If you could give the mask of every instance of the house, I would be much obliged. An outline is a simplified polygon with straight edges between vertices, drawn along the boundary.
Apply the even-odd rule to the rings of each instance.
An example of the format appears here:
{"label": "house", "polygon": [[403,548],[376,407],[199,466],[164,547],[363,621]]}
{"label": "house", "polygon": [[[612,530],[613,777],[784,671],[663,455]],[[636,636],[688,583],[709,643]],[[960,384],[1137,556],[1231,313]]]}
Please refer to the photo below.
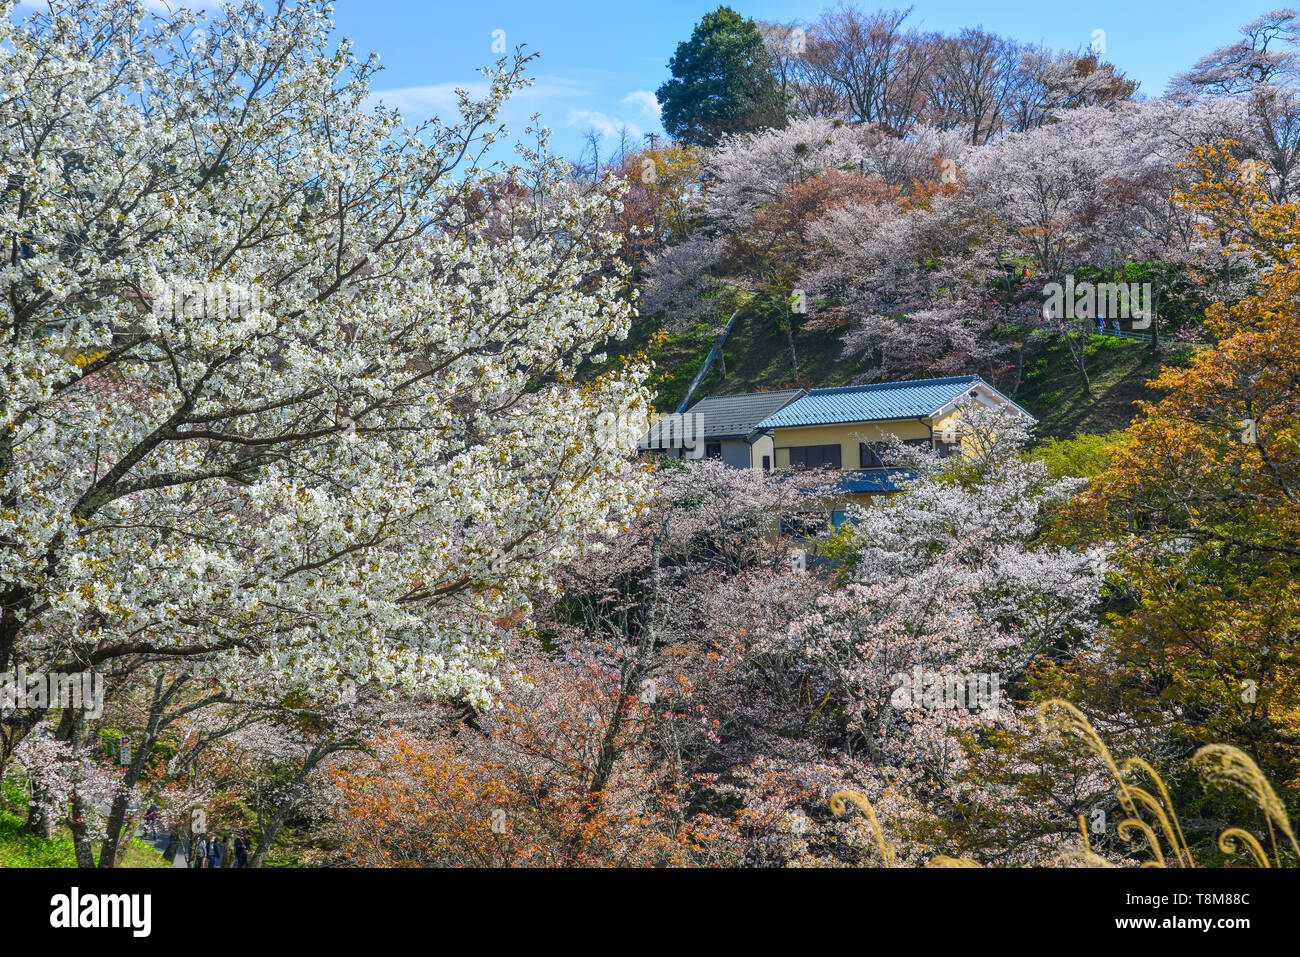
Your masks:
{"label": "house", "polygon": [[893,435],[907,443],[935,447],[941,455],[957,451],[960,441],[956,426],[960,407],[972,402],[1010,410],[1033,420],[1029,414],[977,375],[809,390],[758,422],[748,443],[754,452],[753,466],[777,469],[823,468],[844,473],[838,487],[850,498],[897,490],[899,473],[885,469],[877,445]]}
{"label": "house", "polygon": [[739,468],[771,468],[772,450],[771,436],[756,430],[757,424],[808,394],[806,389],[795,389],[737,395],[709,397],[699,400],[684,413],[696,440],[704,443],[704,457],[720,458],[728,465]]}

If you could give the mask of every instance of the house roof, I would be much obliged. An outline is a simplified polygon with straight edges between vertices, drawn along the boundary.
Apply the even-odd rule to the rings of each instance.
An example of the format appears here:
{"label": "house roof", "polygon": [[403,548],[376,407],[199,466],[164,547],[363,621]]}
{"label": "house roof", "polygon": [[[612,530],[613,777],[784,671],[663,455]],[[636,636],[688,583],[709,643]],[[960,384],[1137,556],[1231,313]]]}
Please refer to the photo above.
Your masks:
{"label": "house roof", "polygon": [[806,389],[794,389],[736,395],[707,397],[700,400],[688,409],[686,414],[699,414],[703,416],[703,436],[707,439],[742,437],[750,435],[761,421],[806,395]]}
{"label": "house roof", "polygon": [[878,469],[852,470],[835,473],[835,491],[843,493],[887,492],[901,490],[906,482],[917,479],[916,473],[906,469],[880,468]]}
{"label": "house roof", "polygon": [[[817,473],[821,482],[814,486],[799,489],[802,493],[811,496],[837,494],[901,491],[906,482],[914,481],[919,475],[914,471],[907,468],[885,468],[855,469],[839,471],[833,470]],[[807,473],[784,471],[777,471],[777,481],[791,480],[794,476]]]}
{"label": "house roof", "polygon": [[[849,387],[815,389],[760,421],[756,427],[764,429],[919,418],[929,416],[978,385],[1006,399],[977,375],[871,384]],[[1023,410],[1011,403],[1014,408],[1026,415]]]}

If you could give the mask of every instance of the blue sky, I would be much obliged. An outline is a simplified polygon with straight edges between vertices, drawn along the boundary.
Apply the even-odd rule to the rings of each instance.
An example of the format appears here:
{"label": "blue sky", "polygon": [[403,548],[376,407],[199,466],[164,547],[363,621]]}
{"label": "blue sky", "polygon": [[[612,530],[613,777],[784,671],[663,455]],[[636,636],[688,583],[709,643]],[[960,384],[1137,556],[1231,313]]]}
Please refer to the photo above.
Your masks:
{"label": "blue sky", "polygon": [[[718,5],[717,0],[601,0],[337,0],[335,14],[340,31],[354,41],[358,50],[377,52],[386,68],[375,83],[384,100],[413,118],[450,112],[452,88],[475,81],[475,68],[492,61],[493,30],[502,30],[509,47],[521,42],[542,55],[534,64],[537,83],[506,110],[513,134],[534,110],[553,131],[553,147],[564,156],[577,156],[588,128],[604,130],[608,145],[624,123],[634,136],[662,131],[651,94],[667,77],[667,60],[699,19]],[[1088,47],[1097,29],[1105,32],[1105,56],[1141,82],[1141,90],[1151,96],[1162,92],[1167,81],[1205,53],[1236,38],[1238,27],[1272,7],[1264,0],[1257,6],[1219,0],[1103,0],[1087,3],[1032,0],[919,0],[910,21],[923,28],[948,32],[976,25],[1015,39],[1071,50]],[[761,0],[731,4],[744,16],[769,20],[813,19],[828,4],[823,0]]]}

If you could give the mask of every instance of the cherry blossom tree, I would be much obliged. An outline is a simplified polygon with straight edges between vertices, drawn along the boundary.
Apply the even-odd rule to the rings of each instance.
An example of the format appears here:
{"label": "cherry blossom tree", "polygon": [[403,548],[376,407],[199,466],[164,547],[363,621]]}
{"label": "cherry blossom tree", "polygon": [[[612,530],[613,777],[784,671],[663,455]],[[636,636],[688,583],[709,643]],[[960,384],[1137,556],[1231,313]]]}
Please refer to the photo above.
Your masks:
{"label": "cherry blossom tree", "polygon": [[[494,118],[507,95],[527,83],[523,55],[491,68],[484,100],[460,97],[461,120],[408,127],[394,111],[367,105],[376,64],[333,42],[325,3],[235,4],[201,22],[192,13],[159,14],[132,0],[64,0],[19,19],[10,0],[0,8],[1,146],[8,181],[0,200],[4,349],[0,359],[0,667],[76,673],[132,654],[183,662],[194,675],[258,674],[285,687],[338,688],[344,679],[490,701],[499,635],[492,621],[529,607],[527,593],[553,563],[574,557],[645,490],[641,471],[627,459],[636,436],[603,434],[593,424],[601,411],[645,415],[644,367],[633,364],[573,387],[574,369],[609,338],[625,335],[632,314],[608,221],[618,186],[579,190],[539,134],[512,168],[489,168],[482,154],[504,131]],[[4,717],[4,758],[42,715],[39,710]],[[504,176],[527,186],[515,195],[486,187]]]}
{"label": "cherry blossom tree", "polygon": [[[1024,733],[1026,723],[1013,706],[1011,693],[1035,662],[1090,647],[1096,630],[1095,610],[1106,564],[1102,551],[1078,551],[1037,541],[1044,509],[1065,500],[1082,485],[1078,479],[1050,480],[1042,464],[1019,455],[1029,436],[1022,420],[1003,411],[967,406],[962,413],[962,453],[939,461],[931,452],[895,445],[890,458],[916,476],[900,494],[854,512],[855,525],[846,526],[845,581],[818,596],[812,609],[783,628],[768,628],[749,651],[753,661],[804,681],[806,700],[823,701],[817,710],[837,715],[838,732],[824,735],[816,754],[821,761],[839,765],[841,780],[856,780],[873,792],[894,794],[900,823],[946,813],[942,806],[954,800],[996,803],[1002,789],[969,789],[961,783],[980,759],[962,743],[975,734]],[[768,761],[791,751],[768,748]],[[985,682],[972,698],[972,676]],[[962,697],[944,690],[961,687]]]}
{"label": "cherry blossom tree", "polygon": [[1182,97],[1206,93],[1233,99],[1242,104],[1251,119],[1258,152],[1270,173],[1265,184],[1275,202],[1286,202],[1294,196],[1300,176],[1300,21],[1294,9],[1283,8],[1264,14],[1241,28],[1242,38],[1202,57],[1194,66],[1171,82],[1171,94]]}
{"label": "cherry blossom tree", "polygon": [[[781,512],[820,507],[819,478],[807,474],[788,481],[754,470],[737,470],[708,460],[697,463],[661,462],[655,473],[655,495],[622,535],[555,571],[554,593],[537,597],[538,633],[514,632],[509,656],[516,673],[500,692],[505,707],[450,722],[422,722],[415,714],[390,714],[390,728],[374,740],[373,756],[344,758],[335,765],[326,798],[330,821],[325,830],[339,839],[349,860],[381,865],[416,862],[579,865],[735,862],[735,835],[728,825],[690,811],[701,765],[717,751],[711,720],[697,711],[694,681],[724,658],[714,646],[730,640],[737,625],[769,615],[764,599],[782,594],[778,581],[812,587],[812,577],[790,569],[789,538],[778,529]],[[373,821],[377,807],[400,807],[402,821],[378,834]]]}

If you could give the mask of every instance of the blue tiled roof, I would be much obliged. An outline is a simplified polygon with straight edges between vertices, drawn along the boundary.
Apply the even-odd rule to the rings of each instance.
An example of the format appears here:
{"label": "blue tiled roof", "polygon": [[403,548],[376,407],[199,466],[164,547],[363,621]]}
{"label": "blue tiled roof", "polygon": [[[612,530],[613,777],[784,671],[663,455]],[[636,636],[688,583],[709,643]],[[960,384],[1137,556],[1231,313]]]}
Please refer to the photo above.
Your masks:
{"label": "blue tiled roof", "polygon": [[[914,471],[896,468],[876,468],[838,471],[831,470],[824,474],[828,484],[817,488],[803,489],[807,494],[816,495],[831,493],[845,494],[875,492],[889,492],[901,490],[906,482],[914,480],[918,477]],[[778,480],[784,480],[800,473],[784,472],[778,474]]]}
{"label": "blue tiled roof", "polygon": [[965,392],[974,384],[988,385],[978,375],[861,385],[849,387],[814,389],[758,423],[757,428],[764,429],[915,418],[929,415]]}
{"label": "blue tiled roof", "polygon": [[850,470],[840,473],[835,489],[842,493],[887,492],[901,490],[906,482],[916,479],[916,473],[909,470],[883,469]]}

